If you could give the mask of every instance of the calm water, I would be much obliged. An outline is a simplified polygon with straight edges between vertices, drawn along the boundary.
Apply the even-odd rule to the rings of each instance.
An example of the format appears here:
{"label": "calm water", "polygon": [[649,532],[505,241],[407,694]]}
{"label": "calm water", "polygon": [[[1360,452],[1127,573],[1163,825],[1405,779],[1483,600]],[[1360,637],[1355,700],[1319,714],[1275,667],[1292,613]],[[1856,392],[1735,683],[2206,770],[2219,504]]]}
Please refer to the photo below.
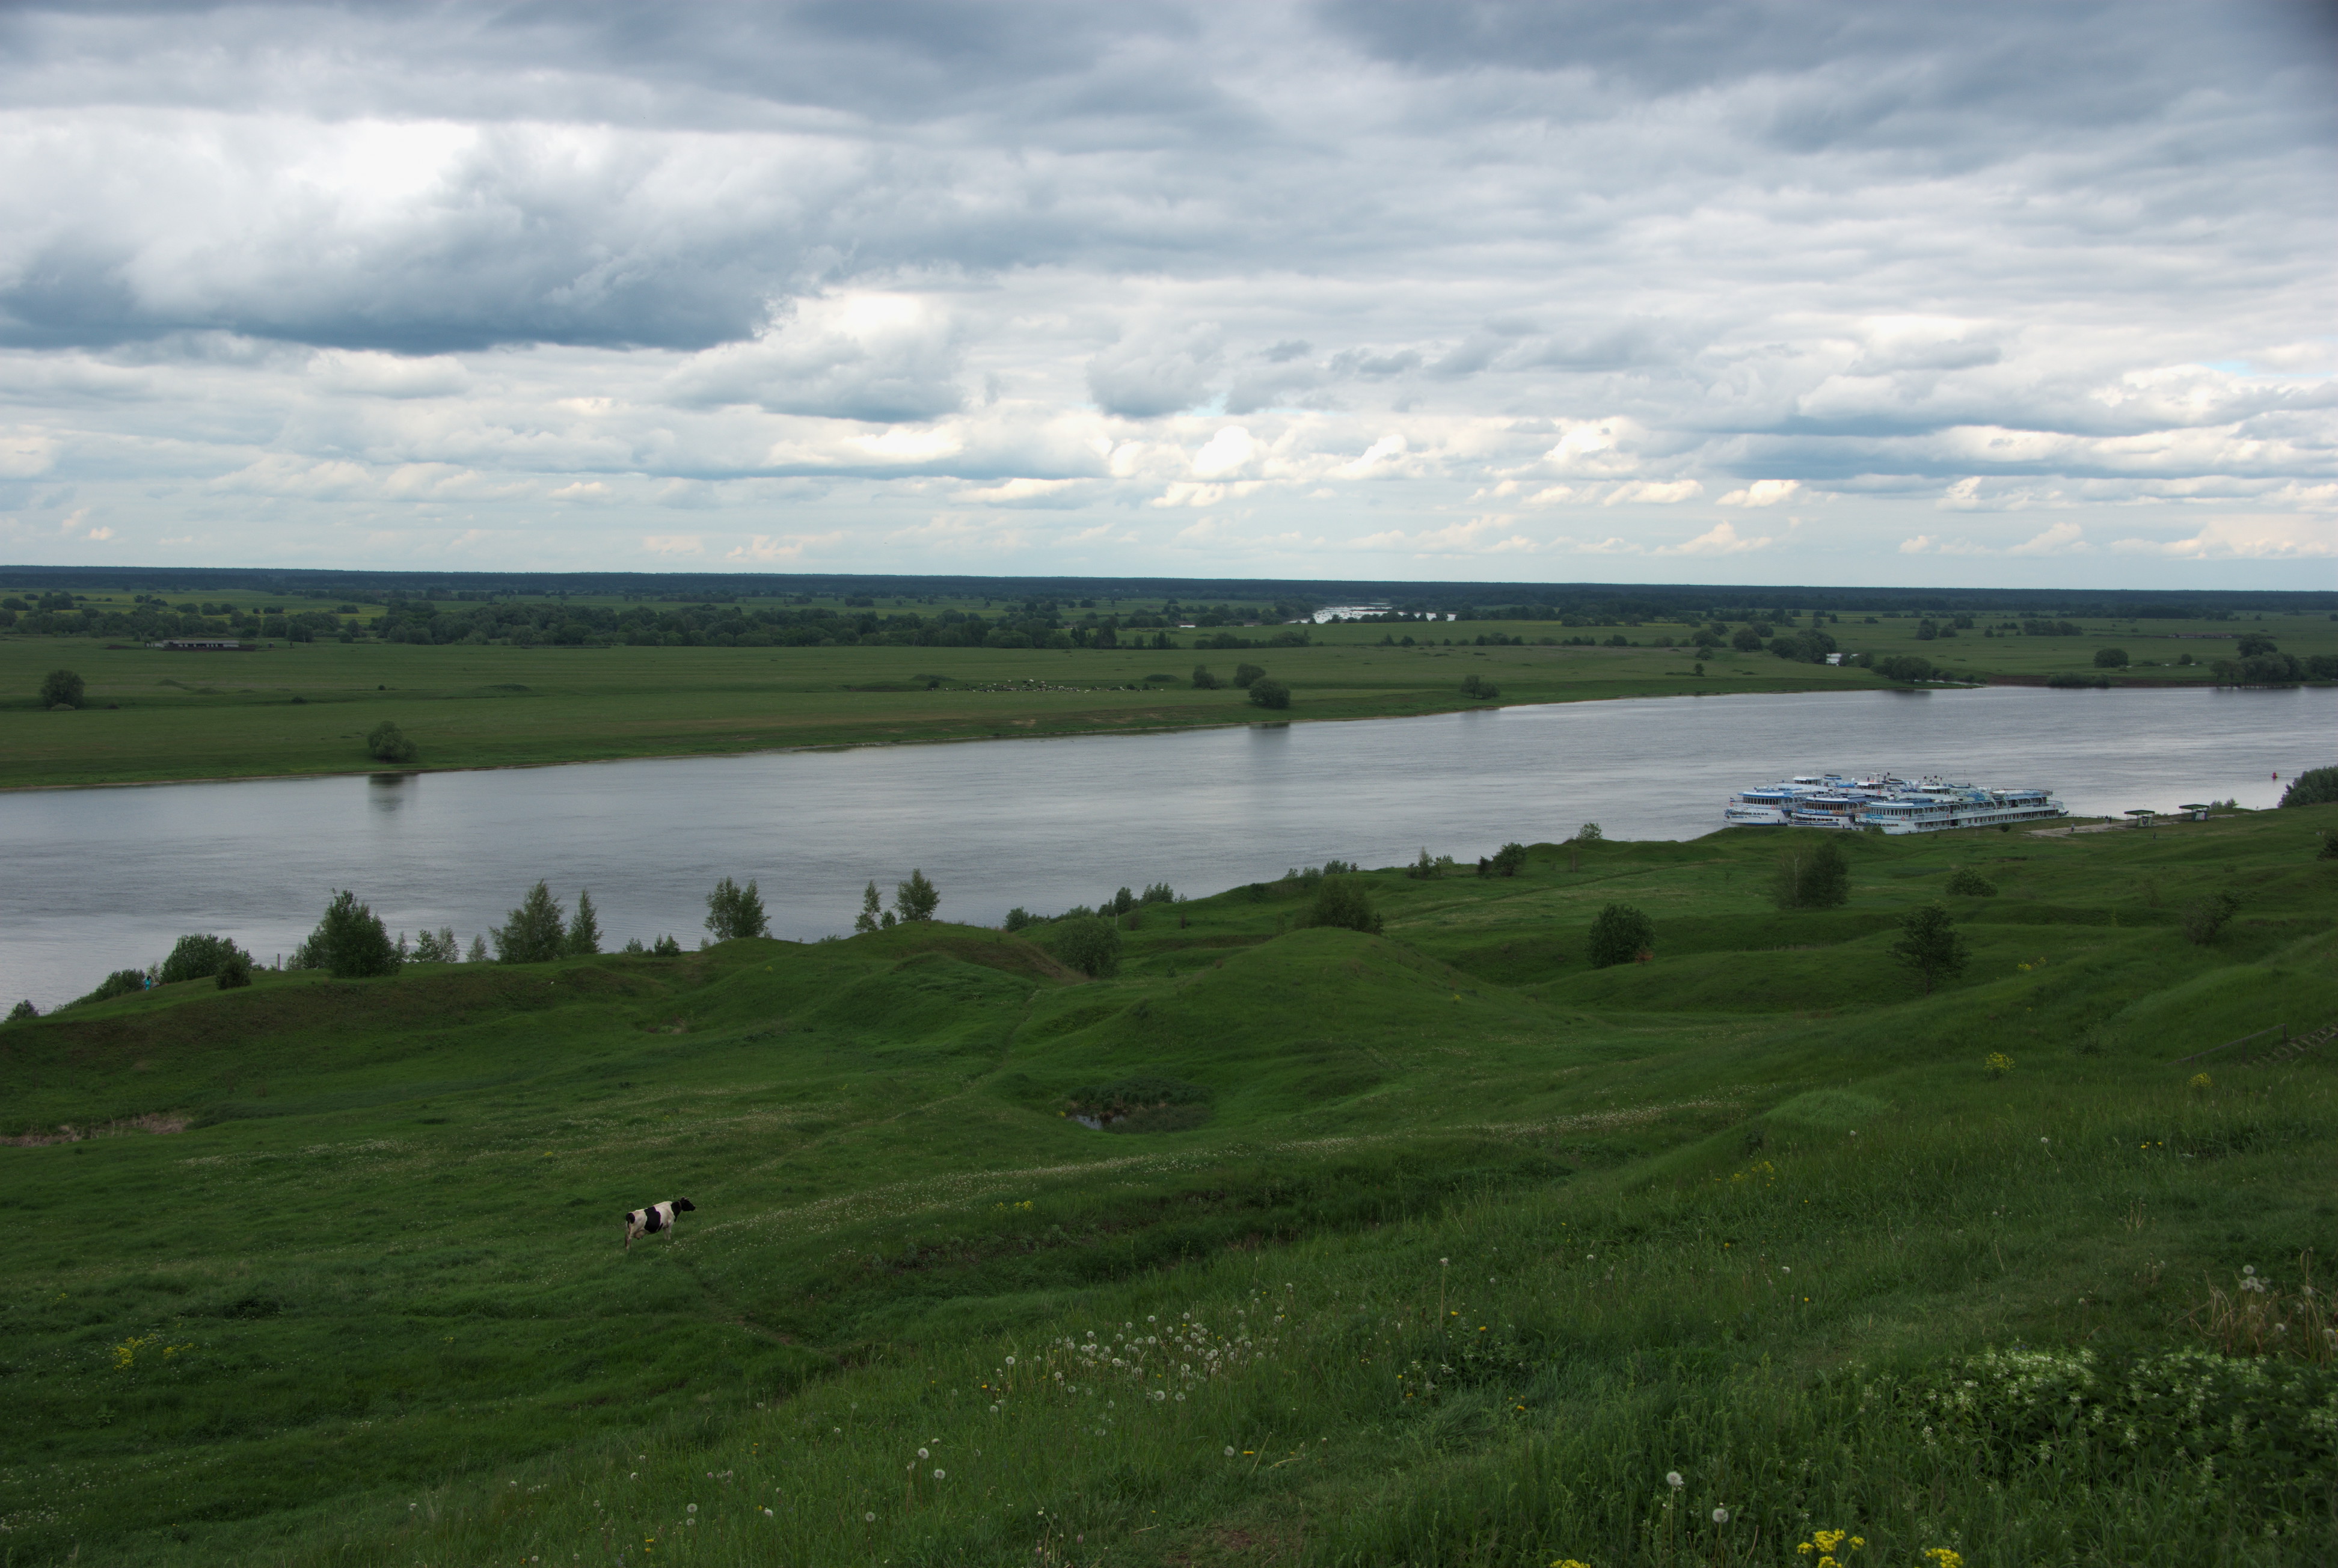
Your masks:
{"label": "calm water", "polygon": [[1977,691],[1682,698],[1516,708],[1424,718],[1136,736],[899,747],[431,775],[29,792],[0,797],[0,1004],[25,995],[45,1009],[87,990],[108,970],[158,962],[182,932],[216,930],[270,958],[300,940],[336,887],[352,887],[397,930],[452,926],[467,945],[545,877],[565,904],[589,887],[610,946],[669,931],[695,946],[707,887],[722,874],[758,879],[777,935],[801,939],[848,929],[869,878],[885,890],[916,866],[938,885],[945,918],[995,924],[1013,904],[1048,913],[1158,880],[1199,895],[1333,857],[1385,866],[1429,849],[1470,861],[1507,840],[1559,839],[1589,819],[1616,838],[1688,838],[1714,830],[1730,792],[1798,771],[1884,768],[2054,789],[2075,812],[2090,815],[2225,797],[2268,807],[2294,772],[2338,760],[2338,691],[2067,692],[1999,687]]}

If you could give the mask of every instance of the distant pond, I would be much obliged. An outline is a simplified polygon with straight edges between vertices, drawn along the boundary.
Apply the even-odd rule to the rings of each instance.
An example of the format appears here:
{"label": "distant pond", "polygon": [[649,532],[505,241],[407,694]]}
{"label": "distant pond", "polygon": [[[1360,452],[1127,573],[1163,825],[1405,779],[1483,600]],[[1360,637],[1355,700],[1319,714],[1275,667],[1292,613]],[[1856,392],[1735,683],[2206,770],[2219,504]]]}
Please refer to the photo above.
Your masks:
{"label": "distant pond", "polygon": [[182,932],[230,934],[266,960],[300,941],[335,887],[351,887],[398,930],[453,926],[464,943],[496,924],[539,877],[566,903],[589,887],[611,945],[669,932],[695,946],[707,887],[722,874],[758,880],[777,936],[803,939],[849,929],[866,881],[885,890],[916,866],[939,887],[943,918],[994,924],[1015,904],[1050,913],[1159,880],[1200,895],[1336,857],[1375,866],[1412,859],[1422,848],[1472,861],[1507,840],[1557,839],[1594,819],[1612,837],[1682,838],[1715,830],[1728,794],[1798,771],[1886,768],[2002,786],[2043,784],[2083,815],[2224,798],[2269,807],[2294,773],[2338,760],[2338,690],[1989,690],[1690,697],[1518,707],[1428,717],[1104,737],[885,747],[454,773],[32,791],[0,796],[0,1006],[25,995],[44,1009],[87,991],[109,970],[156,963]]}

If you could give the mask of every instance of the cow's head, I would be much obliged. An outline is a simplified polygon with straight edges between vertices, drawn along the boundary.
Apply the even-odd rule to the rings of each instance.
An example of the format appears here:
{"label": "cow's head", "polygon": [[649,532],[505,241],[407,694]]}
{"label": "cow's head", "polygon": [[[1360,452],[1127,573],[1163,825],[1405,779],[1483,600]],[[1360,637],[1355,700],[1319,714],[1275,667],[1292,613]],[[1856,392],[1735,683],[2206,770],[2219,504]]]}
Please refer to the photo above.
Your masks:
{"label": "cow's head", "polygon": [[694,1211],[694,1204],[685,1198],[678,1198],[672,1200],[672,1207],[674,1211]]}

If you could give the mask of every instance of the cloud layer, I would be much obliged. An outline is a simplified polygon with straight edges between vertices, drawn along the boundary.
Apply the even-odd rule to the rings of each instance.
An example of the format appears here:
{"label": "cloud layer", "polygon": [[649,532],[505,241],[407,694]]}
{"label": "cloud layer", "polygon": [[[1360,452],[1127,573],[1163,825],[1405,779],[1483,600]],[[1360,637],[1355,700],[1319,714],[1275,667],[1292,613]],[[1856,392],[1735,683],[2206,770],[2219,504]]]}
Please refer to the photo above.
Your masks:
{"label": "cloud layer", "polygon": [[2338,342],[2333,334],[2334,42],[2307,5],[2081,4],[1960,13],[1783,1],[1663,6],[1359,1],[1315,5],[901,5],[9,8],[0,28],[0,557],[605,567],[731,559],[742,566],[1368,575],[2284,583],[2338,581]]}

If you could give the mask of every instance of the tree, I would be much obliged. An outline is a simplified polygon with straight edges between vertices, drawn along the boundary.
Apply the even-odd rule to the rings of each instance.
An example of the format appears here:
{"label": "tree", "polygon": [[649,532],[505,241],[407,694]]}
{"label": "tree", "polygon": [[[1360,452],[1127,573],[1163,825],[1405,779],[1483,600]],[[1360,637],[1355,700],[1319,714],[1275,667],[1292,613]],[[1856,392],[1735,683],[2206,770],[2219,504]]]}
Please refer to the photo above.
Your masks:
{"label": "tree", "polygon": [[1093,915],[1068,916],[1051,924],[1046,934],[1039,939],[1041,946],[1060,962],[1094,978],[1109,978],[1117,972],[1121,948],[1121,935],[1109,922]]}
{"label": "tree", "polygon": [[337,890],[318,926],[293,955],[293,967],[327,970],[338,979],[394,975],[403,959],[382,921],[349,890]]}
{"label": "tree", "polygon": [[1263,668],[1253,663],[1243,662],[1238,664],[1233,679],[1234,686],[1248,690],[1259,680],[1264,677],[1266,672]]}
{"label": "tree", "polygon": [[769,926],[756,882],[752,878],[742,889],[732,877],[725,876],[705,897],[709,913],[703,925],[717,942],[765,936]]}
{"label": "tree", "polygon": [[2229,892],[2224,892],[2195,901],[2186,906],[2180,915],[2181,926],[2187,939],[2197,946],[2208,946],[2241,907],[2240,900]]}
{"label": "tree", "polygon": [[448,964],[461,962],[462,949],[451,928],[443,926],[435,932],[426,929],[417,934],[409,961]]}
{"label": "tree", "polygon": [[2127,652],[2122,648],[2107,647],[2097,650],[2093,656],[2093,664],[2098,668],[2124,668],[2129,664],[2129,657]]}
{"label": "tree", "polygon": [[1750,653],[1759,652],[1763,644],[1763,637],[1750,627],[1739,630],[1731,639],[1730,645],[1738,652]]}
{"label": "tree", "polygon": [[1950,874],[1944,889],[1950,894],[1970,897],[1992,897],[1998,892],[1997,887],[1970,866],[1960,866]]}
{"label": "tree", "polygon": [[1223,683],[1204,666],[1197,663],[1194,670],[1191,680],[1193,688],[1203,690],[1216,690]]}
{"label": "tree", "polygon": [[1966,944],[1955,928],[1952,916],[1943,905],[1934,902],[1913,910],[1903,919],[1901,936],[1887,949],[1895,960],[1921,975],[1925,995],[1929,995],[1937,981],[1953,978],[1962,973],[1970,957]]}
{"label": "tree", "polygon": [[215,975],[215,986],[221,990],[247,987],[252,984],[253,962],[250,954],[241,949],[231,949]]}
{"label": "tree", "polygon": [[1618,903],[1609,903],[1599,912],[1590,926],[1586,956],[1596,969],[1640,960],[1644,956],[1652,955],[1655,933],[1652,920],[1636,907]]}
{"label": "tree", "polygon": [[1291,704],[1291,692],[1286,684],[1272,678],[1262,678],[1249,688],[1249,700],[1252,704],[1268,710],[1287,710]]}
{"label": "tree", "polygon": [[1373,908],[1368,887],[1360,878],[1347,876],[1333,876],[1321,878],[1312,905],[1302,923],[1307,926],[1345,928],[1370,935],[1380,934],[1383,917]]}
{"label": "tree", "polygon": [[467,954],[467,961],[473,963],[486,963],[489,956],[486,941],[483,936],[476,934]]}
{"label": "tree", "polygon": [[1164,881],[1146,886],[1140,896],[1140,904],[1170,904],[1175,901],[1175,896],[1170,885]]}
{"label": "tree", "polygon": [[27,999],[22,999],[9,1011],[7,1022],[12,1023],[34,1019],[40,1016],[38,1009]]}
{"label": "tree", "polygon": [[2286,788],[2278,804],[2284,808],[2338,803],[2338,767],[2323,767],[2309,769],[2297,775]]}
{"label": "tree", "polygon": [[861,907],[854,922],[855,934],[870,934],[879,930],[881,907],[881,899],[872,878],[865,887]]}
{"label": "tree", "polygon": [[1877,674],[1889,681],[1904,684],[1930,679],[1935,674],[1935,666],[1928,660],[1913,654],[1892,654],[1874,658],[1869,667]]}
{"label": "tree", "polygon": [[597,919],[597,915],[587,890],[582,890],[563,944],[564,954],[571,957],[598,954],[601,950],[602,933]]}
{"label": "tree", "polygon": [[158,985],[217,976],[236,955],[243,956],[248,973],[249,958],[230,938],[201,934],[182,936],[155,973]]}
{"label": "tree", "polygon": [[1459,689],[1463,695],[1476,701],[1492,701],[1499,697],[1499,688],[1478,674],[1472,673],[1462,680]]}
{"label": "tree", "polygon": [[405,736],[394,721],[385,720],[372,730],[367,737],[366,746],[369,755],[378,760],[393,763],[408,763],[414,761],[418,754],[415,744]]}
{"label": "tree", "polygon": [[85,688],[84,678],[70,670],[59,669],[49,672],[42,681],[39,696],[41,706],[45,709],[63,707],[77,709],[84,705]]}
{"label": "tree", "polygon": [[1772,897],[1779,909],[1820,909],[1842,906],[1849,897],[1849,867],[1842,851],[1831,835],[1837,830],[1828,829],[1815,843],[1793,845],[1782,853],[1773,877]]}
{"label": "tree", "polygon": [[123,969],[110,973],[92,993],[76,999],[73,1005],[99,1002],[147,989],[148,978],[144,971],[134,969]]}
{"label": "tree", "polygon": [[909,877],[897,884],[894,906],[902,923],[931,921],[938,904],[938,891],[919,869],[914,868]]}
{"label": "tree", "polygon": [[1604,841],[1604,834],[1599,824],[1595,821],[1583,823],[1573,837],[1572,842],[1586,844]]}
{"label": "tree", "polygon": [[1103,901],[1099,906],[1101,912],[1115,916],[1126,915],[1135,906],[1135,897],[1129,887],[1122,886],[1111,898]]}
{"label": "tree", "polygon": [[520,906],[510,911],[505,923],[492,933],[498,962],[509,964],[546,962],[561,957],[565,941],[565,919],[561,906],[549,892],[547,882],[540,880],[526,893]]}
{"label": "tree", "polygon": [[683,949],[677,938],[670,935],[663,935],[652,944],[651,952],[653,956],[665,957],[681,956]]}
{"label": "tree", "polygon": [[1042,922],[1039,918],[1033,916],[1023,906],[1017,905],[1007,911],[1002,926],[1007,933],[1018,933]]}

